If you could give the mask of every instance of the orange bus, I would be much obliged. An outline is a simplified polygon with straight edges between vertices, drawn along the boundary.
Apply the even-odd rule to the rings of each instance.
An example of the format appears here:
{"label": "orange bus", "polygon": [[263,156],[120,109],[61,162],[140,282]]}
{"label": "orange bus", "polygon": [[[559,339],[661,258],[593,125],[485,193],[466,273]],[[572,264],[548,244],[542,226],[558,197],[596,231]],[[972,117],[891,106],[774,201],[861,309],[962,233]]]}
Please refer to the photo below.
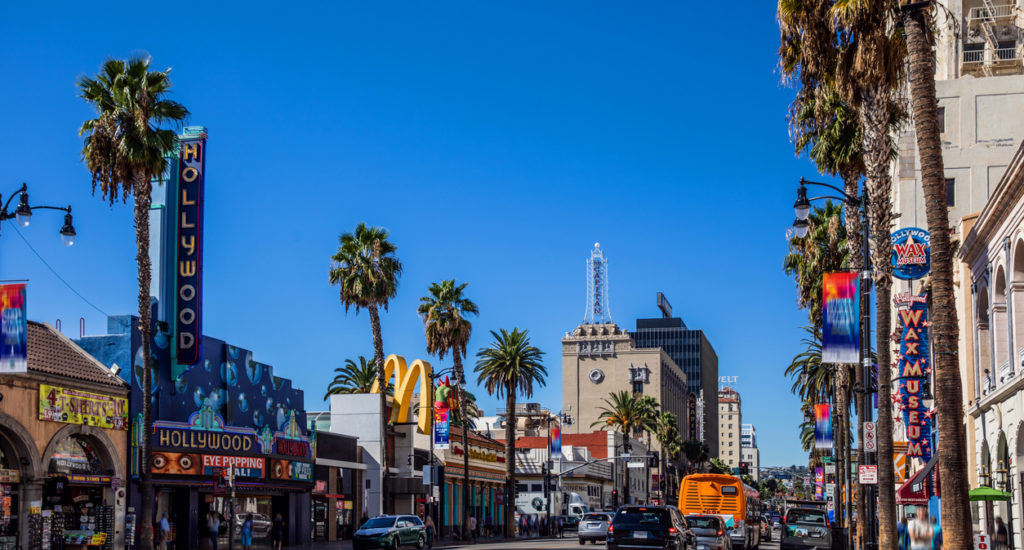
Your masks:
{"label": "orange bus", "polygon": [[684,477],[681,483],[679,494],[678,508],[684,515],[697,514],[711,514],[732,516],[734,523],[730,535],[734,549],[757,549],[760,543],[760,520],[762,511],[759,492],[743,483],[741,479],[732,475],[714,474],[695,474]]}

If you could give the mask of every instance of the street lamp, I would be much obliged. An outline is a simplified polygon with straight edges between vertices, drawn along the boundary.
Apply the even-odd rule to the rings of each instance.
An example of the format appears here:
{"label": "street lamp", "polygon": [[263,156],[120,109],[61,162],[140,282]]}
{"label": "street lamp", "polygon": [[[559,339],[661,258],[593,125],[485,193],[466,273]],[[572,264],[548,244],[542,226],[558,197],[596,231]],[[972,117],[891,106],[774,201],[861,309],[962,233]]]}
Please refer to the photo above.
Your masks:
{"label": "street lamp", "polygon": [[[7,220],[14,219],[18,225],[24,228],[30,225],[33,211],[42,209],[55,210],[65,212],[64,223],[59,232],[63,244],[70,247],[74,244],[76,235],[71,214],[71,207],[43,206],[30,206],[27,184],[23,183],[19,189],[9,196],[0,209],[0,222]],[[13,213],[9,211],[9,206],[15,197],[20,197],[19,202]],[[0,195],[0,202],[2,202],[2,195]]]}

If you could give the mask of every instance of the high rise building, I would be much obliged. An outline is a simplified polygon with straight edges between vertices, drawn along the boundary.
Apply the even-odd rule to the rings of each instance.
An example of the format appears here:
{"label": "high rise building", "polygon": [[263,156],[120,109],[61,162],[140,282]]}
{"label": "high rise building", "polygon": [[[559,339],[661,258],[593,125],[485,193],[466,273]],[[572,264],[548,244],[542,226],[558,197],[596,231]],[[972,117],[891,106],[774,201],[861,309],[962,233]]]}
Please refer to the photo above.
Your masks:
{"label": "high rise building", "polygon": [[[632,336],[637,346],[643,348],[661,348],[682,370],[686,377],[687,385],[684,400],[686,412],[685,416],[689,431],[681,432],[684,438],[701,440],[709,446],[709,456],[717,456],[719,436],[716,422],[717,404],[718,359],[713,347],[702,330],[688,328],[680,317],[672,317],[672,307],[660,291],[657,295],[658,306],[662,313],[662,318],[636,319],[636,329]],[[680,417],[682,426],[684,417]]]}
{"label": "high rise building", "polygon": [[741,439],[742,419],[740,394],[731,388],[725,387],[718,391],[718,415],[719,447],[718,458],[735,470],[739,469],[742,455],[741,450]]}
{"label": "high rise building", "polygon": [[752,424],[743,424],[741,430],[741,443],[742,447],[757,448],[756,430]]}
{"label": "high rise building", "polygon": [[755,481],[759,481],[759,451],[757,444],[756,430],[752,424],[742,424],[741,433],[741,460],[746,466],[748,471]]}

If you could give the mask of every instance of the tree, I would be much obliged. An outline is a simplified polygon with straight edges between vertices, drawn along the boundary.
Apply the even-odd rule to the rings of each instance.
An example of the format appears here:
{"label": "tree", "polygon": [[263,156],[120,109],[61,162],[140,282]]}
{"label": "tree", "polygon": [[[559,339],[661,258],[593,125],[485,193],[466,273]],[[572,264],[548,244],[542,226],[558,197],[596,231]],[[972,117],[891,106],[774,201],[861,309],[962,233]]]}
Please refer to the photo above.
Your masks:
{"label": "tree", "polygon": [[[328,399],[331,395],[346,394],[370,393],[376,378],[377,372],[374,364],[369,362],[365,356],[359,355],[358,362],[351,359],[346,359],[343,367],[334,368],[336,375],[327,388],[324,399]],[[391,386],[389,385],[386,391],[390,394]]]}
{"label": "tree", "polygon": [[[383,345],[379,312],[380,307],[387,310],[391,299],[397,294],[398,281],[402,271],[402,264],[395,255],[397,247],[388,240],[389,232],[382,227],[371,227],[360,221],[352,233],[343,233],[339,239],[339,247],[332,257],[332,265],[329,272],[329,283],[339,287],[339,298],[346,311],[353,307],[357,313],[363,308],[369,312],[379,388],[387,388],[388,382],[385,378]],[[379,410],[381,421],[380,432],[381,478],[381,504],[383,513],[387,514],[389,510],[389,496],[388,467],[390,463],[387,442],[387,428],[389,421],[387,414],[387,393],[382,391],[380,395]]]}
{"label": "tree", "polygon": [[682,443],[677,418],[673,413],[665,412],[658,416],[655,434],[661,448],[659,459],[661,480],[669,495],[675,495],[674,477],[670,473],[666,482],[666,469],[671,473],[675,468],[665,468],[666,464],[666,457],[673,462],[677,461],[682,451],[681,445]]}
{"label": "tree", "polygon": [[704,463],[708,461],[710,450],[707,444],[697,439],[690,439],[683,442],[681,446],[682,453],[687,459],[689,466],[691,472],[702,471]]}
{"label": "tree", "polygon": [[505,536],[509,538],[513,537],[514,508],[511,504],[515,493],[515,454],[516,398],[519,393],[528,398],[532,396],[535,385],[544,387],[547,371],[542,362],[543,352],[531,344],[528,331],[515,328],[510,332],[503,328],[498,332],[491,331],[492,341],[489,346],[480,350],[477,354],[477,361],[475,371],[478,375],[478,384],[483,384],[488,393],[498,398],[505,397],[507,414],[506,423],[506,488],[505,493],[508,504],[504,507],[504,520]]}
{"label": "tree", "polygon": [[[166,167],[166,156],[174,153],[177,145],[176,132],[159,126],[168,123],[178,128],[189,114],[184,106],[167,98],[171,88],[168,69],[164,71],[150,71],[151,58],[144,56],[123,60],[107,59],[95,77],[82,76],[78,83],[80,96],[96,110],[96,117],[85,121],[78,132],[83,138],[83,159],[92,176],[93,193],[99,185],[103,197],[112,204],[119,196],[125,203],[130,194],[134,200],[134,221],[136,232],[136,259],[138,271],[138,303],[143,364],[142,373],[142,431],[147,434],[153,430],[151,351],[151,264],[149,250],[149,211],[151,206],[152,180],[161,176]],[[143,550],[153,548],[152,530],[148,528],[154,517],[150,438],[142,437],[140,445],[140,482],[141,494],[139,544]]]}
{"label": "tree", "polygon": [[[467,320],[466,315],[479,315],[478,306],[463,295],[468,282],[457,286],[454,278],[437,283],[432,283],[428,290],[428,295],[421,297],[418,312],[424,324],[428,353],[437,355],[442,360],[448,352],[452,354],[454,370],[461,392],[466,388],[462,359],[465,355],[473,324]],[[462,432],[462,441],[465,452],[463,456],[464,477],[462,503],[470,502],[468,425]],[[459,396],[459,418],[467,418],[466,400]],[[462,509],[461,525],[468,525],[469,507],[464,505]]]}
{"label": "tree", "polygon": [[[624,433],[624,452],[631,453],[631,445],[630,440],[633,435],[641,433],[648,420],[648,412],[645,405],[635,393],[624,390],[618,392],[611,393],[608,398],[604,399],[605,406],[599,407],[600,413],[597,420],[592,423],[591,427],[601,427]],[[630,492],[630,473],[628,467],[625,473],[624,496],[624,502],[629,504]]]}
{"label": "tree", "polygon": [[711,473],[731,475],[732,473],[732,469],[725,462],[718,458],[710,458]]}
{"label": "tree", "polygon": [[942,524],[946,545],[951,548],[967,548],[973,543],[969,508],[965,429],[962,419],[962,385],[958,368],[958,324],[953,291],[953,256],[944,183],[944,170],[937,115],[937,105],[933,67],[935,63],[931,30],[931,15],[924,10],[932,2],[922,2],[907,7],[902,14],[908,45],[910,93],[922,174],[922,183],[928,228],[931,235],[931,259],[932,340],[935,380],[935,397],[942,434],[937,450],[939,457],[939,473],[942,484]]}

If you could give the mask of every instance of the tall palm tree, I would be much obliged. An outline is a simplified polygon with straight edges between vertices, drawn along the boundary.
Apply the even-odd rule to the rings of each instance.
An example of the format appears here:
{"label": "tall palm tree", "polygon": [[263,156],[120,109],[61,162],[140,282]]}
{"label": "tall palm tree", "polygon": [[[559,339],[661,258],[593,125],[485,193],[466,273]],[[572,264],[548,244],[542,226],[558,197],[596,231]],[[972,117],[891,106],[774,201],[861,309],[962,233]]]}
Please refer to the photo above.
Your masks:
{"label": "tall palm tree", "polygon": [[697,439],[690,439],[683,442],[681,446],[682,453],[686,457],[689,464],[688,469],[689,472],[695,472],[702,471],[704,463],[709,459],[710,450],[707,444]]}
{"label": "tall palm tree", "polygon": [[[370,362],[365,356],[360,355],[357,360],[346,359],[343,367],[337,367],[335,371],[336,375],[327,388],[324,399],[328,399],[330,395],[345,394],[370,393],[377,377],[376,365]],[[392,387],[388,386],[386,393],[390,393]]]}
{"label": "tall palm tree", "polygon": [[506,482],[504,516],[505,536],[511,538],[514,519],[515,457],[516,397],[520,393],[528,398],[532,396],[535,385],[544,387],[547,371],[542,362],[543,352],[531,344],[528,331],[515,328],[510,332],[503,328],[500,332],[491,331],[492,341],[489,346],[480,350],[477,354],[477,362],[474,370],[478,375],[478,384],[482,384],[490,394],[498,398],[505,397],[507,414],[506,423]]}
{"label": "tall palm tree", "polygon": [[[142,429],[144,433],[152,433],[151,327],[151,264],[149,250],[149,212],[151,204],[152,180],[161,176],[166,166],[165,155],[175,152],[177,137],[173,130],[159,127],[166,123],[178,128],[189,114],[184,106],[167,98],[171,88],[169,71],[150,71],[151,59],[147,56],[123,60],[107,59],[95,77],[82,76],[78,83],[81,97],[95,109],[96,117],[85,121],[78,132],[83,138],[83,159],[92,176],[93,193],[99,185],[103,198],[112,203],[119,197],[125,202],[130,194],[134,201],[134,222],[136,230],[136,258],[138,270],[138,303],[143,364],[142,373]],[[153,547],[152,529],[146,528],[154,518],[150,438],[144,436],[140,445],[141,517],[139,539],[140,547],[147,550]]]}
{"label": "tall palm tree", "polygon": [[971,520],[969,511],[965,429],[962,420],[962,385],[957,364],[958,342],[958,323],[953,292],[953,256],[944,183],[944,169],[938,123],[934,73],[933,36],[931,32],[931,15],[923,8],[931,6],[931,2],[919,2],[905,9],[902,15],[908,44],[910,92],[922,174],[922,183],[928,228],[931,235],[931,255],[932,345],[934,350],[935,394],[942,437],[938,446],[940,479],[943,485],[942,514],[943,530],[946,543],[950,548],[969,547],[972,539]]}
{"label": "tall palm tree", "polygon": [[[666,468],[666,458],[675,462],[682,453],[681,445],[682,443],[677,418],[673,413],[665,412],[657,416],[656,427],[656,437],[660,445],[659,458],[659,480],[664,486],[669,495],[675,495],[673,480],[671,474],[669,480],[665,482],[666,470],[672,471],[676,468]],[[670,502],[666,498],[666,503]]]}
{"label": "tall palm tree", "polygon": [[[387,310],[391,299],[396,296],[402,268],[401,263],[395,255],[397,246],[388,240],[389,231],[381,227],[371,227],[360,221],[352,233],[343,233],[339,239],[339,247],[332,257],[332,265],[329,271],[329,283],[339,287],[339,298],[346,311],[353,306],[357,313],[364,308],[369,312],[378,382],[380,389],[388,386],[385,376],[384,363],[385,359],[382,339],[379,308]],[[389,513],[389,501],[387,428],[389,423],[387,412],[387,393],[382,391],[380,395],[379,412],[381,420],[380,433],[381,474],[381,504],[383,513]]]}
{"label": "tall palm tree", "polygon": [[[641,401],[638,395],[625,390],[612,393],[604,400],[605,406],[599,407],[600,413],[590,427],[602,427],[623,433],[624,437],[624,449],[627,453],[631,452],[630,437],[641,432],[648,423],[649,414],[647,408]],[[624,503],[629,503],[630,493],[630,473],[628,467],[625,472],[624,497]]]}
{"label": "tall palm tree", "polygon": [[[421,297],[417,311],[424,324],[428,353],[435,354],[442,360],[448,352],[452,354],[454,371],[460,387],[464,392],[466,387],[462,359],[465,355],[472,330],[472,324],[465,316],[480,314],[477,305],[463,295],[468,282],[458,286],[453,278],[439,283],[432,283],[428,290],[428,295]],[[464,472],[462,503],[470,503],[468,426],[464,426],[462,433]],[[467,418],[466,399],[459,398],[459,417]],[[469,505],[463,505],[462,511],[461,525],[468,525]]]}

